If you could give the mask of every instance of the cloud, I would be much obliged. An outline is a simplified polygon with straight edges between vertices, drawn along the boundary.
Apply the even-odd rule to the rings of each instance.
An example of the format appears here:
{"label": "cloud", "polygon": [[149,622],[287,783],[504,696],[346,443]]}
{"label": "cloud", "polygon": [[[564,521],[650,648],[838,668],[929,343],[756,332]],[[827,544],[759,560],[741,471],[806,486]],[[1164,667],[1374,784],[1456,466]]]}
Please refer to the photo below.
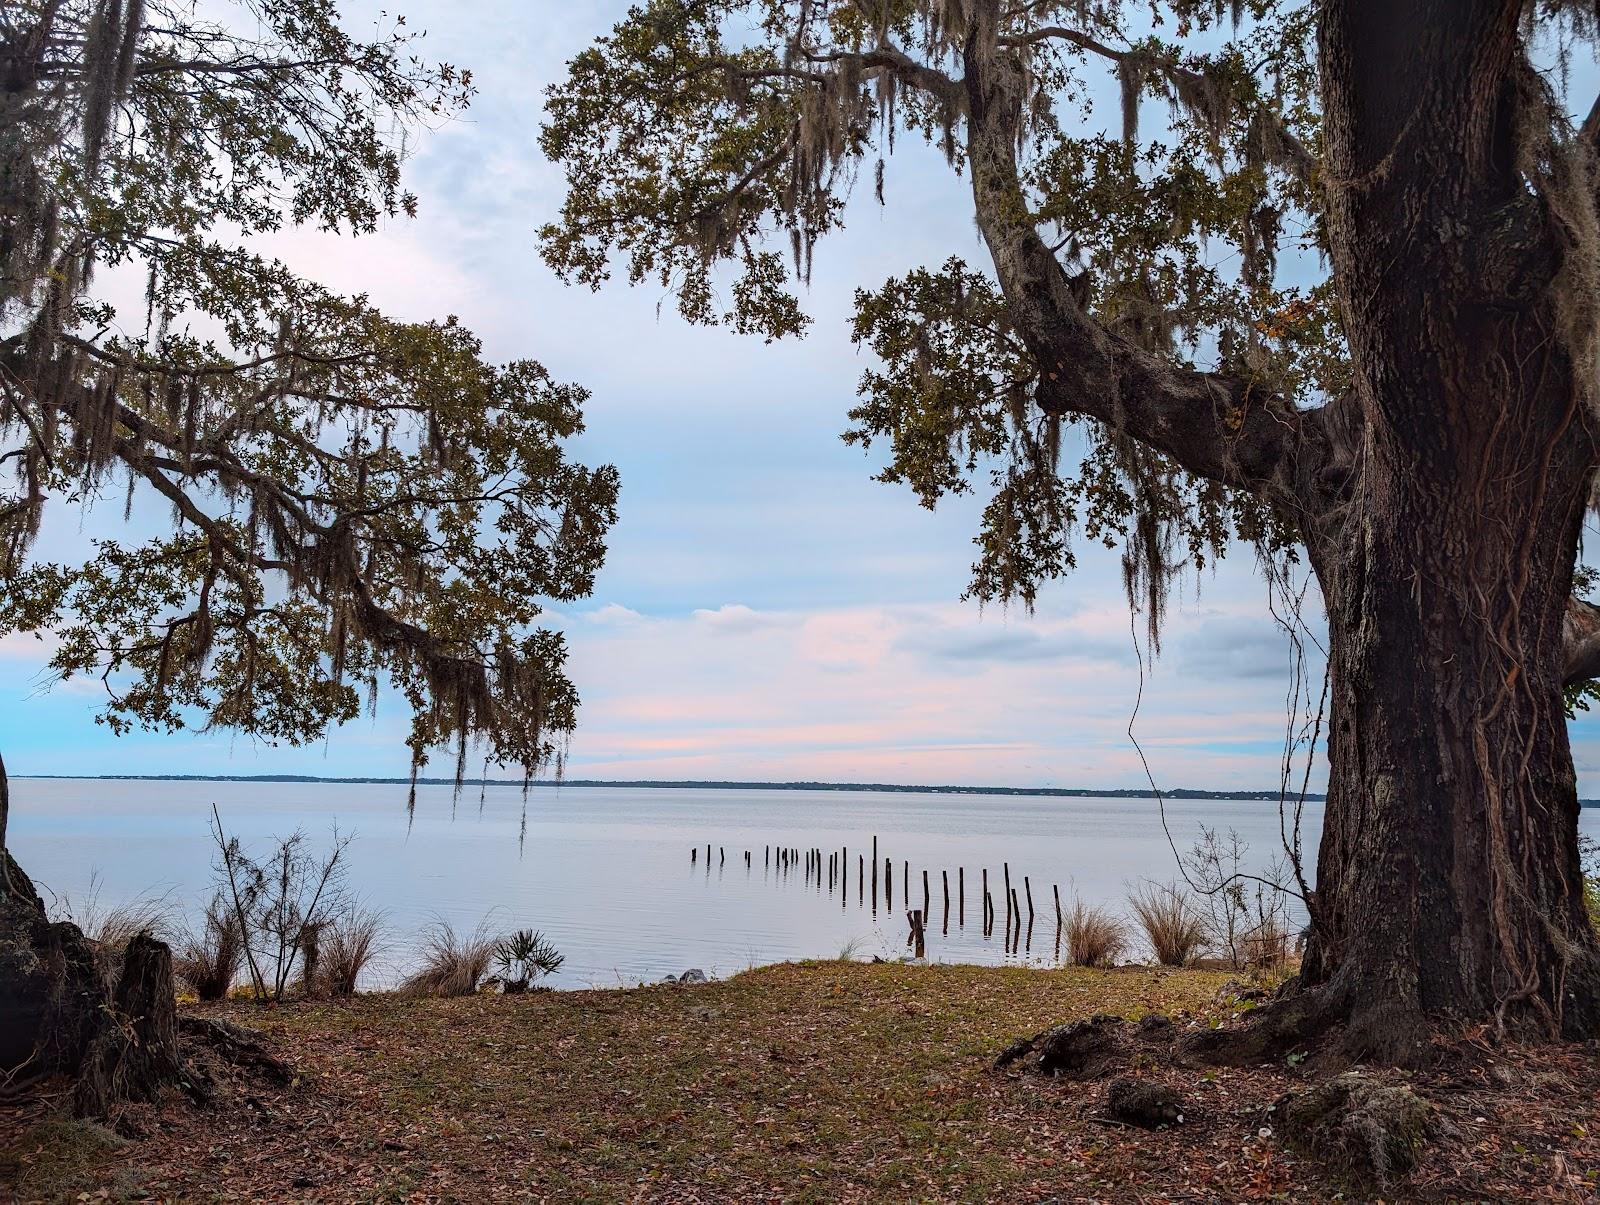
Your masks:
{"label": "cloud", "polygon": [[691,616],[695,622],[714,631],[730,633],[744,633],[786,623],[785,617],[772,613],[758,611],[742,604],[725,604],[715,609],[695,609]]}

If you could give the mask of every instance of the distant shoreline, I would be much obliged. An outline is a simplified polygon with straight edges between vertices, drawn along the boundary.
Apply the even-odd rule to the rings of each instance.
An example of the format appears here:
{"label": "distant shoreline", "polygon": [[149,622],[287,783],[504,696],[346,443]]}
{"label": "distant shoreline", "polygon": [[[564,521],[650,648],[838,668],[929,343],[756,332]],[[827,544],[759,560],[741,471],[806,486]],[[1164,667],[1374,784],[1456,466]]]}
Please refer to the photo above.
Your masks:
{"label": "distant shoreline", "polygon": [[[847,791],[898,793],[1139,799],[1278,801],[1283,793],[1275,790],[1243,790],[1231,791],[1175,788],[1158,792],[1148,788],[1124,788],[1112,789],[904,784],[800,781],[654,780],[537,779],[525,785],[533,787],[732,790]],[[401,777],[330,777],[286,774],[274,775],[185,775],[181,774],[113,775],[11,774],[12,780],[141,781],[344,784],[349,785],[410,785],[411,779]],[[463,778],[461,787],[524,787],[521,779]],[[420,777],[417,786],[456,786],[455,778]],[[1325,793],[1306,793],[1305,802],[1326,802]],[[1580,808],[1600,808],[1600,799],[1580,799]]]}
{"label": "distant shoreline", "polygon": [[[526,785],[535,787],[736,790],[832,791],[1095,798],[1156,799],[1159,794],[1148,787],[1114,789],[945,785],[801,781],[537,779]],[[177,781],[262,783],[314,783],[360,785],[409,785],[411,780],[403,777],[332,777],[286,774],[242,775],[127,774],[79,775],[57,774],[11,774],[12,779],[103,781]],[[1176,788],[1159,792],[1160,798],[1277,801],[1280,791],[1229,791]],[[462,787],[524,787],[522,779],[463,778]],[[416,784],[430,786],[456,786],[454,777],[419,777]],[[1326,795],[1309,792],[1304,798],[1309,802],[1323,802]]]}

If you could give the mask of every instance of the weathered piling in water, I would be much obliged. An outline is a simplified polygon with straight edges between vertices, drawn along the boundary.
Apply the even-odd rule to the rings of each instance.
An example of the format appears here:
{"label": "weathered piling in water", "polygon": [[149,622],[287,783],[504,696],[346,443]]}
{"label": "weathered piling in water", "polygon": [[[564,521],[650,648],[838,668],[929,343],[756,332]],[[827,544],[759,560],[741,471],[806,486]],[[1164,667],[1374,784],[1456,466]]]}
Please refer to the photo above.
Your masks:
{"label": "weathered piling in water", "polygon": [[925,959],[925,914],[917,910],[912,910],[907,913],[910,930],[907,943],[908,947],[913,948],[915,959]]}
{"label": "weathered piling in water", "polygon": [[1008,862],[1003,862],[1003,876],[1002,899],[1007,909],[1005,920],[1005,936],[1007,944],[1009,944],[1012,925],[1012,911],[1014,895],[1011,886]]}
{"label": "weathered piling in water", "polygon": [[873,838],[871,873],[872,901],[872,909],[876,913],[878,904],[878,840],[875,834]]}
{"label": "weathered piling in water", "polygon": [[924,901],[923,916],[925,920],[931,914],[929,887],[929,873],[925,868],[922,872],[922,877],[924,892]]}
{"label": "weathered piling in water", "polygon": [[892,861],[885,857],[884,870],[885,900],[885,908],[893,908],[892,874]]}
{"label": "weathered piling in water", "polygon": [[1014,924],[1013,953],[1017,950],[1020,941],[1021,929],[1021,915],[1017,895],[1013,887],[1010,892],[1009,905]]}
{"label": "weathered piling in water", "polygon": [[698,847],[691,848],[691,863],[693,864],[697,861],[698,849]]}
{"label": "weathered piling in water", "polygon": [[858,906],[865,904],[865,888],[864,855],[858,854]]}
{"label": "weathered piling in water", "polygon": [[964,865],[958,868],[958,926],[964,929],[964,903],[965,899],[964,882]]}
{"label": "weathered piling in water", "polygon": [[950,908],[950,892],[948,874],[948,870],[942,870],[943,898],[943,933],[947,936]]}
{"label": "weathered piling in water", "polygon": [[1030,931],[1034,921],[1035,912],[1029,877],[1024,875],[1024,885],[1028,910],[1028,920]]}

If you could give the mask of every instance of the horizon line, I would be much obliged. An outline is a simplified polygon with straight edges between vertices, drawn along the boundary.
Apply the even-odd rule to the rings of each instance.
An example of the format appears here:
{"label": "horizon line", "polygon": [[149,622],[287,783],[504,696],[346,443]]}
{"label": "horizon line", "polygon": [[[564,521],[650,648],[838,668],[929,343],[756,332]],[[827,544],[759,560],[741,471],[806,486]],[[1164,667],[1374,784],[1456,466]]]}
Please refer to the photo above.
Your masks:
{"label": "horizon line", "polygon": [[[834,782],[818,780],[636,779],[632,780],[544,778],[537,779],[427,776],[414,779],[418,786],[665,789],[863,791],[898,793],[1023,795],[1053,797],[1156,798],[1193,798],[1324,802],[1324,793],[1286,793],[1279,790],[1243,789],[1230,790],[1181,787],[1159,790],[1150,787],[1114,788],[860,782]],[[12,772],[9,778],[65,781],[173,781],[344,784],[349,785],[412,785],[410,777],[375,775],[326,776],[285,773],[279,774],[32,774]]]}

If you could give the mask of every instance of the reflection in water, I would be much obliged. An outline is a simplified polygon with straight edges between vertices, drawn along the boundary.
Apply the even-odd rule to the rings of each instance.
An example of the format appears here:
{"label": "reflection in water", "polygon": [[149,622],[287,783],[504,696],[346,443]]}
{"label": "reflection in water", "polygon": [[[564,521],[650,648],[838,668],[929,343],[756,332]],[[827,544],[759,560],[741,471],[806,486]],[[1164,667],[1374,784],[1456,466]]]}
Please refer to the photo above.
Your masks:
{"label": "reflection in water", "polygon": [[[207,894],[213,856],[206,827],[211,802],[247,845],[303,827],[314,840],[326,836],[333,821],[358,835],[349,853],[352,891],[388,916],[390,974],[408,964],[409,941],[438,915],[461,927],[541,928],[568,957],[554,986],[635,984],[697,966],[716,976],[787,958],[833,958],[849,945],[858,957],[905,957],[909,910],[928,901],[927,956],[934,961],[1055,962],[1056,899],[1125,907],[1126,895],[1143,881],[1175,879],[1177,868],[1154,801],[1093,798],[675,789],[537,788],[528,796],[526,841],[519,843],[524,800],[516,787],[471,791],[454,803],[449,787],[423,787],[410,826],[402,786],[316,783],[141,782],[14,779],[10,838],[17,857],[43,888],[79,900],[98,871],[104,904],[164,891],[193,908]],[[1279,851],[1277,806],[1263,801],[1183,801],[1166,804],[1173,841],[1186,851],[1203,825],[1240,832],[1258,869]],[[1307,848],[1314,853],[1322,807],[1307,806]],[[1585,810],[1583,830],[1600,838],[1600,812]],[[986,880],[995,913],[989,922],[982,892]],[[948,921],[942,903],[946,876],[952,901]]]}

